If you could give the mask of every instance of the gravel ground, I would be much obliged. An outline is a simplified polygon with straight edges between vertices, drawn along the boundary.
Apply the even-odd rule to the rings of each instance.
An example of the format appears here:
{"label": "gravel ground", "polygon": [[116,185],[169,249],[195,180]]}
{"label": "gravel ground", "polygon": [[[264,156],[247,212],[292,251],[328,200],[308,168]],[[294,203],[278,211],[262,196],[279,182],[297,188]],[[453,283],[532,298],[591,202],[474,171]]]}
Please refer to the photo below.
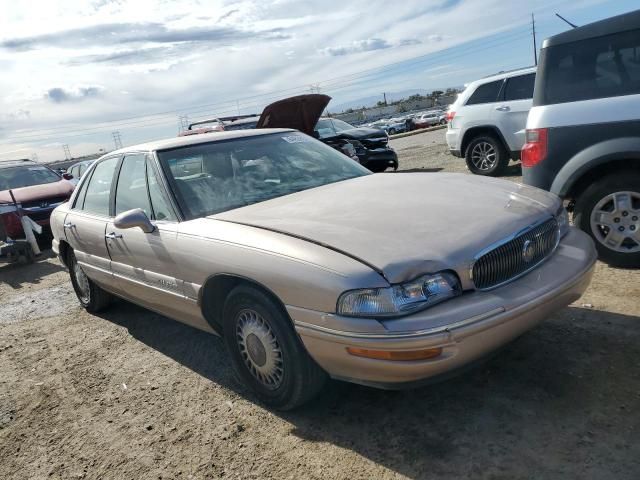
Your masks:
{"label": "gravel ground", "polygon": [[[491,479],[549,478],[640,479],[640,271],[616,270],[599,263],[592,285],[583,298],[514,342],[487,363],[449,381],[416,390],[391,393],[332,381],[319,399],[297,411],[284,414],[272,412],[253,402],[247,392],[234,381],[221,340],[122,301],[100,316],[89,315],[78,306],[64,270],[49,253],[32,265],[0,266],[0,479],[88,478],[153,479],[257,478],[262,479],[476,478]],[[464,162],[447,154],[442,130],[391,141],[400,154],[400,169],[407,171],[465,171]],[[514,165],[509,173],[517,180],[520,168]]]}

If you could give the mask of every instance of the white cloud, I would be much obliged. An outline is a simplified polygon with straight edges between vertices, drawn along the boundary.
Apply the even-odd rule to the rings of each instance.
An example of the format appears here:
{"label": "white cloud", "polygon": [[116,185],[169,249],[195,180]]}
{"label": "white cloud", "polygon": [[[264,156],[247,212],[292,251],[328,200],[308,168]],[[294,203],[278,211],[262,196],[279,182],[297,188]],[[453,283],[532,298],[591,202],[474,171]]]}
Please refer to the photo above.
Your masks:
{"label": "white cloud", "polygon": [[[528,29],[528,13],[532,8],[551,11],[557,0],[503,2],[498,0],[406,0],[392,3],[382,0],[325,0],[321,3],[290,0],[172,0],[111,0],[38,2],[37,9],[29,2],[0,0],[0,143],[0,154],[23,148],[37,153],[41,159],[61,158],[60,148],[42,145],[57,142],[69,145],[74,155],[110,146],[112,130],[120,130],[126,144],[176,133],[179,114],[188,114],[191,119],[225,113],[258,111],[267,103],[281,97],[308,91],[308,86],[321,81],[323,90],[333,96],[336,103],[397,87],[443,87],[442,81],[463,83],[465,71],[478,73],[466,64],[472,57],[424,62],[423,71],[443,63],[455,63],[456,76],[438,78],[438,84],[429,84],[429,73],[408,69],[387,76],[357,74],[364,70],[399,62],[513,28]],[[494,64],[485,68],[498,70]]]}

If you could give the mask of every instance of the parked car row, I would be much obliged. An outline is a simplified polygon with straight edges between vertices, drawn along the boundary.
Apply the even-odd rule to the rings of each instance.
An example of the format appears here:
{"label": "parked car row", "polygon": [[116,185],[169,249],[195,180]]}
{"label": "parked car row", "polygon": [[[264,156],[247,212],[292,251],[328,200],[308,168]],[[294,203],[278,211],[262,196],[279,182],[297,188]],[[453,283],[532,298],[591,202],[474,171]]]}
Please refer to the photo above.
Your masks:
{"label": "parked car row", "polygon": [[640,61],[637,53],[640,49],[640,10],[570,30],[545,40],[540,53],[539,67],[498,74],[471,83],[449,109],[446,139],[452,155],[465,157],[469,171],[482,175],[498,175],[505,171],[510,159],[521,159],[524,183],[550,191],[564,199],[574,214],[574,222],[594,239],[601,259],[615,266],[640,267]]}

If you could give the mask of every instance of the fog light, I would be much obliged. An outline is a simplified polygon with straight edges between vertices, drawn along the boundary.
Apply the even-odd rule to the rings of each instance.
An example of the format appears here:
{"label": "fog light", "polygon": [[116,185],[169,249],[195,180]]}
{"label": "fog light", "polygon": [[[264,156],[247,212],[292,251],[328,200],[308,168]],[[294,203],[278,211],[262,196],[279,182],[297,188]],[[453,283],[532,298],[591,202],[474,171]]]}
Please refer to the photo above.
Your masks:
{"label": "fog light", "polygon": [[352,347],[347,347],[346,349],[349,354],[360,357],[385,360],[400,361],[410,361],[431,359],[440,356],[442,353],[442,348],[434,348],[421,350],[407,351],[394,351],[374,350]]}

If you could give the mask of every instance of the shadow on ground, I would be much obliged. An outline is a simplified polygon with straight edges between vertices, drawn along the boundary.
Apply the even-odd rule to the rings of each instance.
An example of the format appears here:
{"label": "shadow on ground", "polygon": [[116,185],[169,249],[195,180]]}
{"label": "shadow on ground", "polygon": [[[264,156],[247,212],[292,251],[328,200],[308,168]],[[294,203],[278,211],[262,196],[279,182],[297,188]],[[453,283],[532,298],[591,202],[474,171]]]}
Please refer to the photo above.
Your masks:
{"label": "shadow on ground", "polygon": [[28,264],[21,261],[17,263],[0,265],[0,283],[5,283],[14,289],[21,289],[26,284],[39,284],[45,277],[65,269],[56,261],[51,261],[56,255],[50,250],[44,252],[38,256],[33,264]]}
{"label": "shadow on ground", "polygon": [[[277,414],[294,426],[293,435],[320,445],[326,442],[351,450],[398,473],[414,478],[448,475],[476,478],[527,478],[587,476],[591,478],[632,478],[640,469],[640,447],[637,441],[640,427],[640,318],[588,309],[566,308],[551,319],[512,343],[487,363],[451,380],[414,390],[384,391],[338,382],[329,382],[320,398],[296,411]],[[250,394],[235,382],[221,339],[161,317],[121,301],[102,317],[126,328],[132,336],[206,378],[250,398]]]}

